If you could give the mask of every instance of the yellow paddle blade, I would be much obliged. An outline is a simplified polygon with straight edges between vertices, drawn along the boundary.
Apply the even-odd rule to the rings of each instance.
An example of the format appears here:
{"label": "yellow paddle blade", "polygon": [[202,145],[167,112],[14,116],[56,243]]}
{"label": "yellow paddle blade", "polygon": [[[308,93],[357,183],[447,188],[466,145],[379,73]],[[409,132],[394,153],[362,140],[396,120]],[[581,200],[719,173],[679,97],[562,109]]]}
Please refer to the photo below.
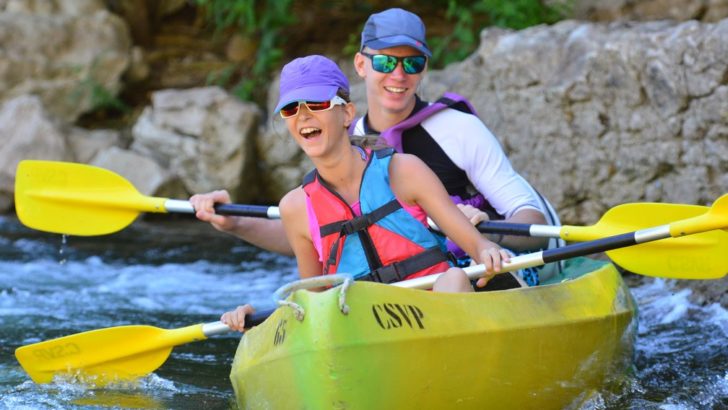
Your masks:
{"label": "yellow paddle blade", "polygon": [[728,194],[724,194],[714,202],[707,213],[693,218],[689,220],[678,221],[670,225],[670,234],[674,237],[688,235],[709,230],[720,229],[728,230]]}
{"label": "yellow paddle blade", "polygon": [[[612,250],[606,252],[610,259],[628,271],[648,276],[684,279],[713,279],[723,277],[728,271],[728,233],[724,230],[713,230],[676,238],[670,238]],[[652,227],[669,224],[676,221],[688,219],[706,214],[712,209],[704,206],[660,203],[631,203],[617,206],[607,211],[597,224],[589,226],[563,226],[561,232],[561,237],[570,241],[587,241]]]}
{"label": "yellow paddle blade", "polygon": [[16,211],[21,222],[28,227],[49,232],[84,236],[108,234],[122,229],[132,223],[140,212],[165,212],[163,198],[147,197],[139,193],[132,184],[117,174],[101,168],[83,164],[50,161],[24,160],[19,163],[16,175],[15,190],[15,201]]}
{"label": "yellow paddle blade", "polygon": [[[570,242],[579,242],[590,241],[629,232],[670,223],[676,221],[690,218],[704,214],[709,211],[709,207],[704,206],[666,203],[629,203],[615,206],[607,211],[596,224],[588,226],[562,226],[561,233],[561,238]],[[661,244],[662,240],[649,244]]]}
{"label": "yellow paddle blade", "polygon": [[194,341],[206,339],[201,323],[183,328],[167,330],[145,325],[122,326],[95,330],[19,347],[15,352],[16,358],[23,368],[36,383],[50,383],[55,376],[66,377],[97,386],[102,386],[116,382],[130,381],[152,372],[165,362],[174,346]]}
{"label": "yellow paddle blade", "polygon": [[698,234],[693,234],[685,237],[664,239],[653,242],[607,251],[607,255],[617,264],[628,271],[649,276],[679,279],[720,279],[728,273],[728,232],[721,230],[714,230]]}

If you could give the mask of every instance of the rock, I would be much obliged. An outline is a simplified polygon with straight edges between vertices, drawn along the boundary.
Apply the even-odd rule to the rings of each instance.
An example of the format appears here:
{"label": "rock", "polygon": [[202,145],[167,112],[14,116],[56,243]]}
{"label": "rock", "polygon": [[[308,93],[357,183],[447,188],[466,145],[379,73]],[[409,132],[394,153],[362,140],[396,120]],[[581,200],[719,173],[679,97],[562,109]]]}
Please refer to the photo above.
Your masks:
{"label": "rock", "polygon": [[119,130],[86,130],[75,126],[68,134],[66,138],[76,161],[83,163],[89,163],[99,152],[120,145],[120,139]]}
{"label": "rock", "polygon": [[167,90],[154,93],[152,98],[153,104],[144,111],[132,129],[134,140],[130,149],[153,159],[170,173],[178,176],[189,193],[208,192],[215,189],[226,189],[238,200],[249,200],[257,191],[249,187],[256,176],[253,160],[255,136],[261,111],[253,104],[241,102],[217,86],[184,90]]}
{"label": "rock", "polygon": [[68,161],[73,159],[57,120],[47,113],[39,97],[29,96],[22,96],[6,102],[0,107],[0,160],[0,212],[7,212],[13,204],[14,184],[17,165],[21,159],[54,160]]}
{"label": "rock", "polygon": [[129,181],[141,194],[185,199],[186,195],[182,185],[177,177],[166,170],[152,160],[130,150],[124,150],[117,147],[110,147],[99,152],[93,159],[90,164],[115,172]]}
{"label": "rock", "polygon": [[676,289],[690,288],[692,292],[689,299],[694,303],[705,306],[715,303],[719,304],[724,308],[728,309],[728,276],[715,280],[682,280],[676,281]]}
{"label": "rock", "polygon": [[98,11],[105,10],[104,2],[101,0],[76,0],[72,1],[56,0],[8,0],[5,11],[12,13],[39,14],[52,15],[59,15],[80,16],[94,13]]}
{"label": "rock", "polygon": [[[31,94],[37,95],[53,115],[69,123],[75,121],[81,115],[109,102],[121,87],[120,78],[129,65],[131,44],[127,28],[121,19],[103,9],[98,10],[92,5],[99,2],[39,2],[27,3],[35,6],[16,11],[17,7],[8,6],[8,10],[0,13],[0,68],[0,102],[22,95]],[[44,9],[42,4],[47,4],[50,8]],[[71,5],[81,8],[71,10]]]}
{"label": "rock", "polygon": [[517,32],[499,29],[483,30],[479,50],[465,61],[447,68],[449,88],[470,98],[484,121],[501,141],[515,168],[554,203],[564,223],[575,224],[593,223],[608,209],[616,204],[643,200],[705,204],[728,190],[721,176],[728,172],[728,163],[724,160],[728,147],[728,102],[724,84],[728,61],[724,57],[728,52],[728,19],[715,24],[662,22],[597,24],[566,21],[550,26],[540,26]]}
{"label": "rock", "polygon": [[130,64],[129,68],[124,75],[124,81],[131,83],[139,83],[145,80],[149,77],[151,69],[145,58],[143,49],[139,47],[133,47],[130,54]]}
{"label": "rock", "polygon": [[667,19],[683,21],[693,19],[697,19],[709,22],[714,22],[726,17],[728,13],[728,0],[643,0],[639,1],[631,0],[612,0],[608,1],[590,0],[579,0],[574,3],[574,18],[596,21],[630,20],[635,21],[663,20]]}

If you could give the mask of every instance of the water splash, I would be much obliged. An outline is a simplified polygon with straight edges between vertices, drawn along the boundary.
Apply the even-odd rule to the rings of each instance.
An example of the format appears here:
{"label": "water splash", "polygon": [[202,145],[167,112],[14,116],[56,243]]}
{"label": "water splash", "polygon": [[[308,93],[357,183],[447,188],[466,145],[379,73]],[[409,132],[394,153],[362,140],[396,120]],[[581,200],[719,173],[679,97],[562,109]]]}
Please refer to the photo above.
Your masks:
{"label": "water splash", "polygon": [[59,264],[63,266],[66,262],[66,258],[65,251],[68,241],[68,235],[66,234],[62,234],[61,237],[61,244],[59,248]]}
{"label": "water splash", "polygon": [[678,289],[674,280],[652,279],[632,289],[632,293],[638,302],[639,320],[639,331],[636,346],[635,374],[623,392],[606,400],[603,408],[636,408],[668,410],[719,409],[728,406],[728,372],[724,366],[728,361],[728,311],[718,304],[699,306],[690,301],[691,290]]}

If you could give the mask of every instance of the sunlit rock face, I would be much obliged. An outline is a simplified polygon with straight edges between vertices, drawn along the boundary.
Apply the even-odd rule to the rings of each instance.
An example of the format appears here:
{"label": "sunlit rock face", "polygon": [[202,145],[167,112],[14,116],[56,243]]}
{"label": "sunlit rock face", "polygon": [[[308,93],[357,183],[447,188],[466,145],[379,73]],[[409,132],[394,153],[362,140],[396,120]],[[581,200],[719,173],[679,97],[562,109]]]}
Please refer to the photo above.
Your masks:
{"label": "sunlit rock face", "polygon": [[121,86],[121,77],[129,65],[132,46],[127,26],[122,19],[106,10],[102,1],[9,1],[0,12],[0,101],[28,94],[38,95],[51,114],[71,123],[84,113],[92,110],[106,95],[114,96]]}
{"label": "sunlit rock face", "polygon": [[[217,189],[226,189],[240,200],[250,200],[255,190],[254,173],[249,171],[253,160],[255,138],[261,112],[256,105],[242,102],[219,87],[202,87],[184,90],[164,90],[152,94],[152,105],[146,108],[132,129],[133,141],[130,150],[152,159],[164,169],[179,178],[186,192],[193,193],[207,192]],[[185,191],[176,193],[182,195]]]}
{"label": "sunlit rock face", "polygon": [[517,32],[498,30],[483,30],[479,49],[469,59],[445,69],[438,79],[446,88],[463,94],[471,99],[485,122],[499,138],[515,167],[555,204],[564,221],[576,223],[594,222],[608,208],[623,202],[650,201],[707,204],[728,190],[728,19],[715,24],[663,22],[598,24],[567,21],[551,26],[541,26]]}

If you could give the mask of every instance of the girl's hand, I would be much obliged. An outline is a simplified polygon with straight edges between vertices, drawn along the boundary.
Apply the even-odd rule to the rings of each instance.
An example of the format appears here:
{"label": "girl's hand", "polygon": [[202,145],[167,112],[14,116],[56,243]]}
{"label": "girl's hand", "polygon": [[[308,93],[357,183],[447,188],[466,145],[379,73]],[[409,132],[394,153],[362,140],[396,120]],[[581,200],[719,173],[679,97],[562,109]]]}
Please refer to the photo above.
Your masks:
{"label": "girl's hand", "polygon": [[507,250],[501,248],[497,245],[489,241],[491,245],[482,250],[479,254],[481,263],[485,265],[486,271],[485,276],[481,278],[476,282],[476,286],[483,288],[495,275],[501,271],[503,262],[510,262],[510,255]]}
{"label": "girl's hand", "polygon": [[238,306],[235,310],[226,312],[222,315],[220,320],[227,325],[232,329],[240,332],[244,332],[245,328],[245,319],[246,315],[254,314],[255,310],[250,304],[246,304],[242,306]]}
{"label": "girl's hand", "polygon": [[195,214],[198,219],[212,224],[217,229],[224,232],[233,230],[236,225],[236,218],[215,214],[214,205],[218,203],[227,204],[232,202],[229,193],[224,190],[218,190],[208,193],[192,195],[189,200],[195,210]]}

